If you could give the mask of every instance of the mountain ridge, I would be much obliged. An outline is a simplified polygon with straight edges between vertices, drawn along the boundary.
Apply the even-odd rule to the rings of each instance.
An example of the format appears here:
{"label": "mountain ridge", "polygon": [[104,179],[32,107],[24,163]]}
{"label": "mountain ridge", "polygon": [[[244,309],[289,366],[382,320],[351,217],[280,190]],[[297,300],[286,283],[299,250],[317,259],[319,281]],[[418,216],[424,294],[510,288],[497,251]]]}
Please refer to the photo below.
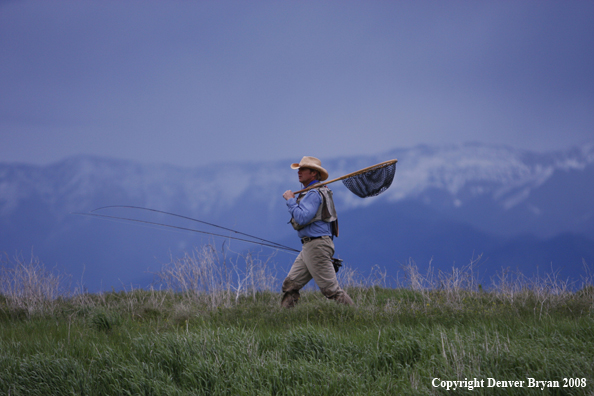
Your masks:
{"label": "mountain ridge", "polygon": [[[378,197],[359,199],[338,183],[332,185],[341,223],[341,236],[336,242],[337,248],[359,268],[417,257],[423,263],[434,257],[444,265],[468,260],[475,250],[497,258],[497,265],[518,262],[517,257],[538,254],[535,249],[543,247],[542,241],[553,240],[560,235],[573,235],[572,239],[559,239],[558,257],[572,257],[572,269],[582,265],[574,262],[581,253],[586,260],[594,260],[594,255],[583,241],[594,240],[594,208],[589,197],[594,196],[594,144],[590,143],[577,147],[548,153],[539,153],[507,147],[469,143],[464,145],[428,146],[389,150],[380,154],[322,160],[333,178],[393,158],[399,159],[393,186]],[[289,215],[281,195],[287,188],[298,189],[295,171],[289,168],[290,161],[276,161],[222,164],[191,168],[90,156],[76,156],[45,166],[0,163],[0,252],[27,251],[33,246],[43,260],[45,254],[54,263],[64,262],[67,268],[80,268],[87,252],[92,258],[92,277],[102,276],[100,260],[149,262],[163,251],[177,252],[196,243],[194,236],[154,237],[157,232],[104,223],[100,220],[75,218],[71,212],[85,212],[108,205],[134,205],[178,213],[281,242],[294,243],[294,231],[286,225]],[[531,236],[539,243],[525,242],[526,250],[513,257],[504,251],[519,250],[515,242]],[[364,246],[376,245],[374,241],[382,241],[371,255]],[[382,224],[393,233],[385,236],[377,224]],[[392,228],[386,219],[398,224],[400,228]],[[104,249],[112,250],[115,254],[106,256]],[[131,231],[122,235],[121,226]],[[141,259],[142,249],[150,250]],[[401,242],[389,238],[397,234]],[[134,270],[125,272],[133,279]],[[409,236],[401,229],[412,230]],[[357,236],[357,229],[366,234]]]}
{"label": "mountain ridge", "polygon": [[[504,206],[509,209],[522,199],[525,189],[516,190],[527,185],[538,186],[548,179],[555,170],[582,169],[594,162],[594,147],[592,143],[562,151],[541,154],[502,146],[493,146],[470,143],[463,145],[437,146],[420,145],[409,149],[394,149],[375,156],[348,157],[325,161],[323,165],[333,169],[333,175],[342,175],[384,160],[389,157],[399,157],[398,171],[395,182],[398,188],[392,188],[378,198],[393,201],[418,197],[425,190],[435,188],[447,191],[454,197],[468,184],[479,181],[483,183],[501,183],[504,187],[493,191],[493,198],[504,201]],[[11,170],[40,174],[36,181],[41,187],[49,187],[43,182],[44,174],[64,170],[78,169],[77,174],[72,174],[69,183],[91,182],[89,175],[94,175],[96,180],[107,179],[116,184],[124,169],[127,178],[119,184],[138,190],[138,177],[142,176],[145,181],[142,187],[147,193],[157,181],[161,185],[173,176],[181,176],[186,179],[186,187],[198,196],[214,189],[224,196],[239,197],[233,191],[245,191],[249,184],[261,187],[286,180],[287,184],[294,184],[288,167],[283,171],[283,164],[290,161],[275,161],[271,162],[222,164],[192,168],[163,164],[142,164],[133,161],[81,155],[72,157],[46,166],[0,163],[0,178],[2,197],[6,198],[6,173]],[[368,205],[369,200],[361,200],[345,193],[338,193],[348,206]],[[488,187],[483,185],[470,188],[468,193],[476,195],[484,194]],[[215,179],[226,181],[218,185],[204,177],[208,172],[220,175]],[[200,178],[201,189],[191,182],[189,178]],[[253,171],[245,172],[246,168],[251,170],[256,169],[257,177],[253,177]],[[454,205],[461,205],[460,201],[454,201]],[[7,211],[3,204],[0,211]],[[223,188],[231,184],[233,188]],[[112,170],[118,168],[117,174]],[[153,176],[147,177],[150,172]]]}

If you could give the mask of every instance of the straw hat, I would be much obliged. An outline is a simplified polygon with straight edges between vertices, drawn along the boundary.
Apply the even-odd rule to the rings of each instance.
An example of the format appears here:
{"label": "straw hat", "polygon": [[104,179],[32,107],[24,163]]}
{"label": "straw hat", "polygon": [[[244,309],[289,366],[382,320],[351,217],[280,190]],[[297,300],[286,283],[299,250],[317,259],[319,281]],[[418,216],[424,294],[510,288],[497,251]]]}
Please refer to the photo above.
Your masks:
{"label": "straw hat", "polygon": [[320,175],[320,181],[325,181],[328,177],[328,173],[321,165],[321,161],[317,158],[309,156],[304,156],[299,163],[294,163],[290,165],[292,169],[304,168],[308,168],[319,171]]}

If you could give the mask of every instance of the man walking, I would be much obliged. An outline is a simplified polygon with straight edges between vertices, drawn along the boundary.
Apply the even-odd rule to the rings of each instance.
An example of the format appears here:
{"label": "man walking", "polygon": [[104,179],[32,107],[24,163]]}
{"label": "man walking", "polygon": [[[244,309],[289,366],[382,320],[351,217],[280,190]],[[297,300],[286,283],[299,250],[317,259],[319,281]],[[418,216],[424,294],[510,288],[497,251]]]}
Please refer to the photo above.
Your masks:
{"label": "man walking", "polygon": [[[292,218],[291,223],[297,231],[302,243],[302,250],[293,264],[282,286],[283,295],[281,305],[287,308],[293,307],[298,301],[300,296],[299,290],[303,287],[313,278],[323,294],[328,298],[351,306],[353,302],[348,295],[338,284],[332,258],[334,251],[333,237],[338,235],[338,223],[331,190],[326,186],[321,186],[300,194],[296,199],[292,190],[287,190],[283,195]],[[305,188],[328,179],[328,173],[321,165],[320,160],[314,157],[304,156],[300,162],[291,165],[291,169],[298,169],[298,175],[299,181]]]}

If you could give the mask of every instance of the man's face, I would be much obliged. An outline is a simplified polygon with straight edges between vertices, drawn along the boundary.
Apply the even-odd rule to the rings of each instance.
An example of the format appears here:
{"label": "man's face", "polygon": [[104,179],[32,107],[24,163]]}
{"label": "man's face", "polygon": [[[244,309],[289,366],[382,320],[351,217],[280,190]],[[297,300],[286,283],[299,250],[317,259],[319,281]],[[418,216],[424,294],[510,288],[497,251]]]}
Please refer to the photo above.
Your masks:
{"label": "man's face", "polygon": [[316,180],[317,176],[317,172],[312,170],[308,168],[299,168],[298,171],[299,182],[305,185],[307,185],[313,181]]}

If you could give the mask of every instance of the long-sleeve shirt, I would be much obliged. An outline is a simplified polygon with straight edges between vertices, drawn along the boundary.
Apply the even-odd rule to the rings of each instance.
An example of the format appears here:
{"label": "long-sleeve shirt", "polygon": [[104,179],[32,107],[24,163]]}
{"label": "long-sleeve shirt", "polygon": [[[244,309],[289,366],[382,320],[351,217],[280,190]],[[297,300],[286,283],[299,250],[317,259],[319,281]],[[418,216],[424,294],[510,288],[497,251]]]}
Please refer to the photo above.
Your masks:
{"label": "long-sleeve shirt", "polygon": [[[294,219],[301,225],[306,224],[313,219],[319,207],[322,203],[322,199],[320,193],[315,189],[313,189],[308,191],[298,204],[296,198],[289,198],[286,202],[289,212]],[[308,237],[317,237],[326,235],[331,236],[331,224],[323,221],[317,221],[310,224],[298,231],[299,238]],[[316,180],[309,185],[316,183],[318,182]]]}

